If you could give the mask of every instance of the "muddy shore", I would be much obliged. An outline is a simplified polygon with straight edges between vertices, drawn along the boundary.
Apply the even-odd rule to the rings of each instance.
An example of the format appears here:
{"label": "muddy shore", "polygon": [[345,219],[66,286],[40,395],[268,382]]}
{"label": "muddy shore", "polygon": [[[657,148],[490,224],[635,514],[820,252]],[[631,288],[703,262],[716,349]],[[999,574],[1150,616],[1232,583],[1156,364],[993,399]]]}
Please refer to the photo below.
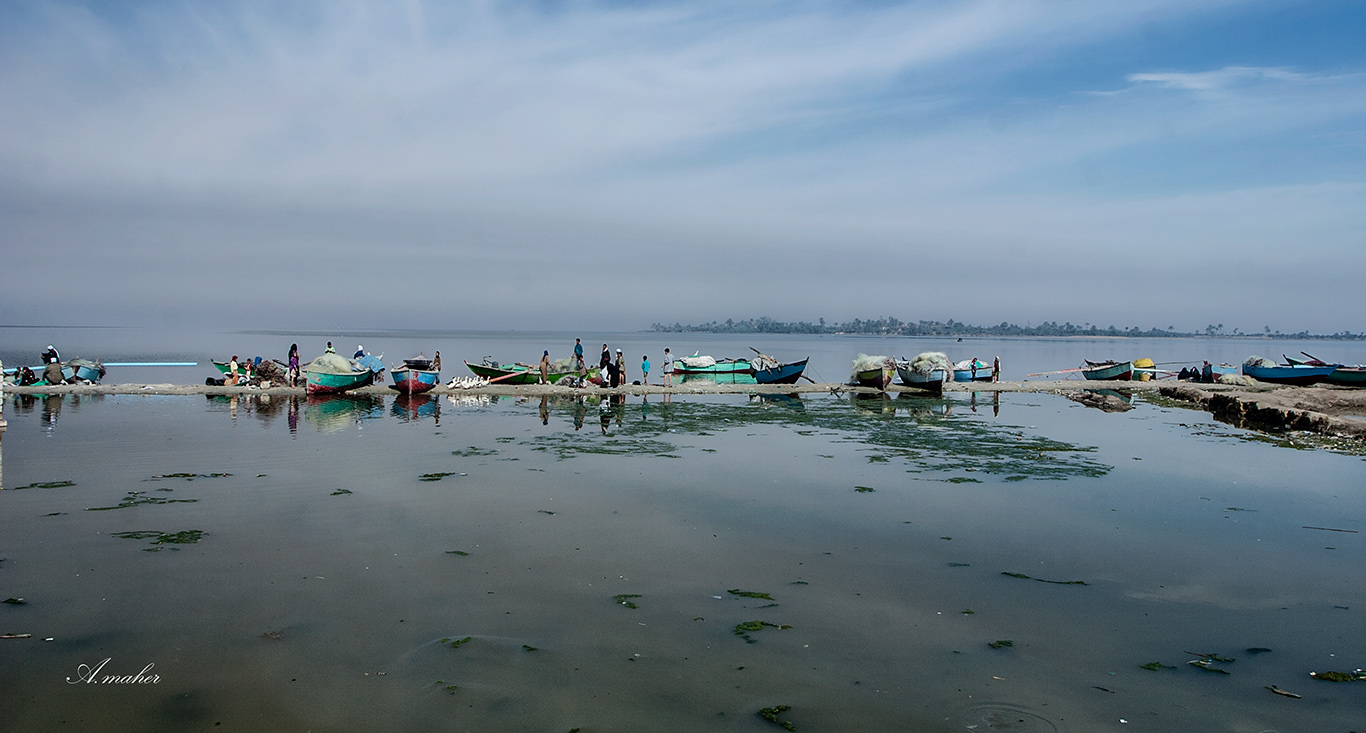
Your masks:
{"label": "muddy shore", "polygon": [[[1130,382],[1102,383],[1077,380],[1030,380],[997,382],[951,383],[944,390],[950,393],[984,392],[1077,394],[1097,390],[1114,390],[1161,395],[1208,411],[1218,419],[1240,427],[1264,431],[1298,430],[1366,441],[1366,390],[1327,386],[1295,387],[1268,385],[1252,387],[1212,384],[1160,382]],[[844,384],[828,383],[789,385],[728,384],[692,382],[681,385],[626,385],[616,389],[592,387],[579,388],[550,385],[488,385],[471,389],[437,387],[427,394],[462,394],[524,397],[547,395],[551,396],[771,394],[877,394],[877,390]],[[304,396],[304,388],[152,384],[84,384],[22,387],[7,384],[3,390],[15,394],[130,395],[245,395]],[[374,385],[352,391],[356,394],[384,395],[396,393],[386,386]],[[893,386],[886,390],[889,394],[920,392],[913,389]]]}

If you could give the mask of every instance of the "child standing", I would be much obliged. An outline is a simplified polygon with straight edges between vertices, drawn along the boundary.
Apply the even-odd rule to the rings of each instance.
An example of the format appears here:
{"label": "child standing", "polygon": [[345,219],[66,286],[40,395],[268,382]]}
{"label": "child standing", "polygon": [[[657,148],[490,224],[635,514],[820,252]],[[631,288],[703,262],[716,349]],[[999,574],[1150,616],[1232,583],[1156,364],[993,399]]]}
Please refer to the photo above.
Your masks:
{"label": "child standing", "polygon": [[642,385],[648,385],[648,374],[650,367],[650,363],[647,355],[643,355],[642,360]]}

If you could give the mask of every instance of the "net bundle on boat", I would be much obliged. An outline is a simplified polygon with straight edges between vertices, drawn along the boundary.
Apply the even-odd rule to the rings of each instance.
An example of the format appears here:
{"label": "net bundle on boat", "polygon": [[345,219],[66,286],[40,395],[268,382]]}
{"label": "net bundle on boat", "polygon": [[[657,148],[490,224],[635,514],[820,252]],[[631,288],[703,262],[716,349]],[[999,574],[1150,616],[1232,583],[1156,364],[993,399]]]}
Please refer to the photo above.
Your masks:
{"label": "net bundle on boat", "polygon": [[326,353],[313,360],[305,367],[305,371],[328,374],[347,375],[368,371],[367,367],[355,360],[344,357],[334,353]]}
{"label": "net bundle on boat", "polygon": [[958,362],[954,364],[953,368],[958,371],[967,370],[971,370],[975,368],[979,371],[990,368],[990,366],[975,357],[974,358]]}
{"label": "net bundle on boat", "polygon": [[1277,366],[1277,363],[1273,360],[1255,355],[1250,357],[1244,362],[1244,366],[1268,368]]}
{"label": "net bundle on boat", "polygon": [[891,365],[892,363],[889,357],[884,355],[870,355],[860,353],[855,358],[851,364],[851,378],[856,380],[859,373],[871,370],[885,368]]}
{"label": "net bundle on boat", "polygon": [[699,355],[695,354],[692,356],[684,357],[680,359],[687,367],[696,369],[714,366],[717,362],[713,357],[706,355]]}
{"label": "net bundle on boat", "polygon": [[756,357],[750,360],[751,367],[756,370],[760,371],[773,369],[779,366],[779,362],[771,356],[765,354],[759,353]]}
{"label": "net bundle on boat", "polygon": [[922,374],[929,374],[936,370],[951,371],[953,367],[946,354],[939,352],[922,352],[909,362],[909,370]]}
{"label": "net bundle on boat", "polygon": [[568,373],[577,371],[577,359],[573,356],[563,358],[552,361],[550,368],[550,373]]}

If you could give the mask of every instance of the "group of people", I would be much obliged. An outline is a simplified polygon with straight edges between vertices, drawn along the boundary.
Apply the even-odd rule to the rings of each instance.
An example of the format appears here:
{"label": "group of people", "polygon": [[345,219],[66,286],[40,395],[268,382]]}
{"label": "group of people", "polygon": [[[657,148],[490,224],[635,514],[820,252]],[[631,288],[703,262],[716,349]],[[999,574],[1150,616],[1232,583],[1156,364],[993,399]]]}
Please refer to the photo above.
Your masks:
{"label": "group of people", "polygon": [[[606,386],[615,388],[628,383],[626,361],[621,348],[615,349],[615,356],[607,344],[603,343],[598,365],[600,381]],[[664,348],[661,385],[672,386],[673,359],[669,349]],[[574,349],[575,366],[580,377],[586,377],[587,371],[581,339],[576,339]],[[635,384],[648,385],[651,365],[648,355],[643,355],[641,361],[641,380]],[[548,350],[543,355],[541,365],[541,383],[547,383],[550,363]]]}

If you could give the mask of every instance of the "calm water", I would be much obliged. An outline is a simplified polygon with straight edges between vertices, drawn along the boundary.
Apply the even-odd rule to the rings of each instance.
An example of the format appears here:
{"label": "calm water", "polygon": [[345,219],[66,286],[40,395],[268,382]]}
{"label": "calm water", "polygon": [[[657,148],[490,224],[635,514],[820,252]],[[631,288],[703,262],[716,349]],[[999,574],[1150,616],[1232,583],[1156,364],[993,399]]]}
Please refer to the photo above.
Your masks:
{"label": "calm water", "polygon": [[[738,730],[781,730],[757,714],[776,705],[797,730],[1032,731],[1349,731],[1366,722],[1366,683],[1314,682],[1308,672],[1366,667],[1365,463],[1361,457],[1304,449],[1212,422],[1205,414],[1142,402],[1128,414],[1105,414],[1047,394],[958,395],[945,399],[695,397],[608,402],[379,398],[330,400],[128,396],[6,397],[0,506],[0,596],[25,598],[25,605],[0,605],[4,631],[34,636],[0,641],[0,719],[11,730]],[[67,684],[107,658],[101,674],[134,675],[151,663],[156,685]],[[1222,674],[1189,666],[1193,653],[1226,656]],[[194,544],[153,543],[194,529],[203,533]],[[1271,684],[1304,696],[1296,701],[1265,690]]]}
{"label": "calm water", "polygon": [[1175,370],[1207,361],[1239,365],[1251,354],[1279,359],[1284,353],[1297,358],[1302,350],[1325,359],[1349,364],[1366,363],[1366,341],[1261,341],[1226,339],[1012,339],[1008,338],[918,339],[853,336],[674,334],[642,332],[608,333],[433,331],[269,333],[121,328],[68,328],[56,329],[0,327],[0,359],[7,367],[38,363],[38,354],[51,342],[67,358],[82,356],[110,362],[198,362],[200,366],[171,368],[111,367],[105,382],[202,384],[206,377],[219,376],[209,360],[225,361],[233,355],[285,359],[291,343],[298,343],[304,361],[321,354],[329,339],[340,353],[350,355],[358,345],[394,364],[407,357],[441,351],[445,377],[468,375],[460,360],[478,362],[487,355],[500,362],[538,363],[542,350],[549,350],[553,358],[571,356],[575,337],[582,338],[587,360],[595,362],[604,343],[623,350],[631,380],[638,379],[642,355],[650,356],[653,380],[658,384],[663,349],[669,347],[673,355],[707,354],[719,358],[750,358],[752,346],[785,362],[811,357],[806,374],[819,382],[847,382],[852,359],[860,353],[910,357],[927,350],[945,351],[955,362],[976,356],[989,363],[999,355],[1004,380],[1021,380],[1030,374],[1075,368],[1085,360],[1151,358]]}

